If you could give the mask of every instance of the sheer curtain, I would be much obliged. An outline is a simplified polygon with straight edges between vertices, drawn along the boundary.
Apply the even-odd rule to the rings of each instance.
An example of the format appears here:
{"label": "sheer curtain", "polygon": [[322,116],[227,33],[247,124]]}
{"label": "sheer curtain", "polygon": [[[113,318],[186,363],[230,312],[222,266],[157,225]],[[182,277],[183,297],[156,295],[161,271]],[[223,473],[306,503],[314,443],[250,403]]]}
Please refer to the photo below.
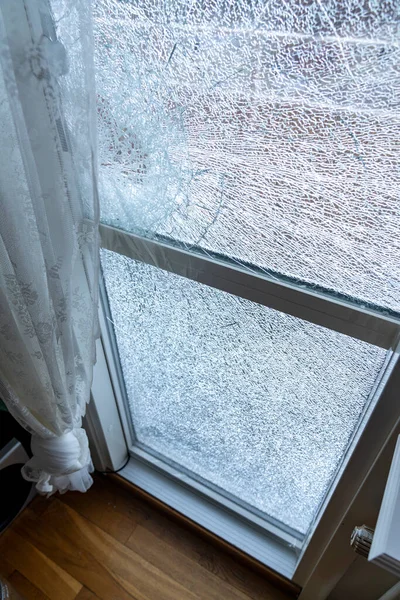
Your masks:
{"label": "sheer curtain", "polygon": [[88,0],[2,0],[0,7],[0,131],[2,151],[0,172],[0,395],[15,418],[32,434],[33,457],[23,468],[23,477],[34,482],[41,493],[72,490],[86,491],[92,482],[90,475],[92,468],[86,433],[80,425],[89,398],[97,335],[98,267],[98,202],[96,188],[96,117],[92,55],[91,8]]}

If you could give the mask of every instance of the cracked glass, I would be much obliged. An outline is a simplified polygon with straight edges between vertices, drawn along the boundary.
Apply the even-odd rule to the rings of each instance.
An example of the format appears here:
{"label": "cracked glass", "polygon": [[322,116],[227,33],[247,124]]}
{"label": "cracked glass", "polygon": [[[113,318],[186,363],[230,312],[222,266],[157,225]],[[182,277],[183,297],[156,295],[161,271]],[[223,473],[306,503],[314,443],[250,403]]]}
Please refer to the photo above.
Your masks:
{"label": "cracked glass", "polygon": [[137,440],[169,461],[239,502],[301,533],[306,533],[347,454],[347,450],[363,418],[373,405],[375,385],[387,357],[385,350],[182,277],[103,249],[101,255],[104,276],[132,420]]}
{"label": "cracked glass", "polygon": [[255,1],[95,0],[94,5],[102,210],[102,222],[154,238],[170,239],[190,249],[199,248],[327,292],[387,311],[400,311],[399,103],[400,99],[399,20],[400,4],[395,0],[288,0]]}

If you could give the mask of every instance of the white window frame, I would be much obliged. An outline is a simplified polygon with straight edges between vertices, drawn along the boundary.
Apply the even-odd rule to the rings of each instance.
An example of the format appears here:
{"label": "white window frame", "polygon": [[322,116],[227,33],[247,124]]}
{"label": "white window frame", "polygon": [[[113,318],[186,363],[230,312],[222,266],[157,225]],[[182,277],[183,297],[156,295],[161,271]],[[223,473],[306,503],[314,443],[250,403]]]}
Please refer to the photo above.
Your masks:
{"label": "white window frame", "polygon": [[400,435],[396,445],[381,507],[370,550],[368,559],[378,565],[384,568],[400,579]]}
{"label": "white window frame", "polygon": [[220,258],[202,250],[190,251],[173,244],[152,240],[103,224],[100,227],[102,247],[128,257],[188,278],[308,321],[328,328],[386,349],[394,350],[399,340],[400,330],[400,319],[378,309],[369,308],[365,304],[358,306],[353,302],[283,280],[277,276],[269,275],[254,267],[245,267],[226,257]]}
{"label": "white window frame", "polygon": [[[372,307],[358,306],[346,300],[302,288],[291,282],[281,280],[205,253],[188,251],[173,244],[152,240],[102,224],[100,228],[102,247],[128,257],[194,280],[368,342],[392,351],[392,355],[375,393],[379,398],[364,428],[354,442],[349,459],[335,480],[304,546],[297,533],[283,528],[273,520],[267,521],[244,506],[240,506],[212,487],[194,479],[137,442],[129,416],[129,409],[114,335],[109,325],[111,318],[103,284],[100,312],[102,339],[111,385],[121,424],[131,458],[121,475],[287,578],[303,588],[301,599],[323,600],[355,557],[342,526],[344,522],[353,528],[357,523],[355,512],[363,497],[362,489],[375,468],[381,454],[396,430],[400,433],[400,409],[397,402],[397,392],[400,381],[400,364],[398,360],[400,332],[400,321],[390,314],[385,315]],[[108,387],[103,384],[93,390],[94,405],[98,409],[104,402],[104,390]],[[339,543],[347,548],[338,561],[334,552]],[[114,444],[107,439],[108,448]],[[321,576],[325,583],[321,587]]]}

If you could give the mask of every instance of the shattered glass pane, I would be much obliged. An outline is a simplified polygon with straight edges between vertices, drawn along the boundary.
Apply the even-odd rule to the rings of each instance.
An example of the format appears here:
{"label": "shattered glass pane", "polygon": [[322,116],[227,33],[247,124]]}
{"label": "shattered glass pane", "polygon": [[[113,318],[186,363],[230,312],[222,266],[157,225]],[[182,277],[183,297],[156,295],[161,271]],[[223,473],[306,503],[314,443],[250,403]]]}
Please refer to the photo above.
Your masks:
{"label": "shattered glass pane", "polygon": [[400,206],[399,136],[400,64],[399,36],[400,4],[397,0],[235,0],[195,0],[188,2],[173,0],[94,0],[103,222],[150,236],[160,235],[244,262],[386,309],[400,310]]}
{"label": "shattered glass pane", "polygon": [[386,355],[384,350],[249,301],[102,249],[102,265],[132,418],[138,440],[184,468],[251,506],[301,532],[306,532],[346,452],[351,437],[369,403],[370,396]]}

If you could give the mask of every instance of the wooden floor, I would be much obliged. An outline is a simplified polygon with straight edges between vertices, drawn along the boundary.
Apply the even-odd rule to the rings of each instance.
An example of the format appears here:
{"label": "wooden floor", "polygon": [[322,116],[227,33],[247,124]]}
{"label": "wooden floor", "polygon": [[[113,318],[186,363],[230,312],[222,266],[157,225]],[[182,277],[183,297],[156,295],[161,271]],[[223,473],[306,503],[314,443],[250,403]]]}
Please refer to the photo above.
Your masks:
{"label": "wooden floor", "polygon": [[26,600],[133,600],[283,600],[290,597],[259,575],[251,571],[221,550],[161,513],[105,477],[98,476],[92,488],[86,494],[70,493],[47,500],[38,496],[0,538],[0,572]]}

